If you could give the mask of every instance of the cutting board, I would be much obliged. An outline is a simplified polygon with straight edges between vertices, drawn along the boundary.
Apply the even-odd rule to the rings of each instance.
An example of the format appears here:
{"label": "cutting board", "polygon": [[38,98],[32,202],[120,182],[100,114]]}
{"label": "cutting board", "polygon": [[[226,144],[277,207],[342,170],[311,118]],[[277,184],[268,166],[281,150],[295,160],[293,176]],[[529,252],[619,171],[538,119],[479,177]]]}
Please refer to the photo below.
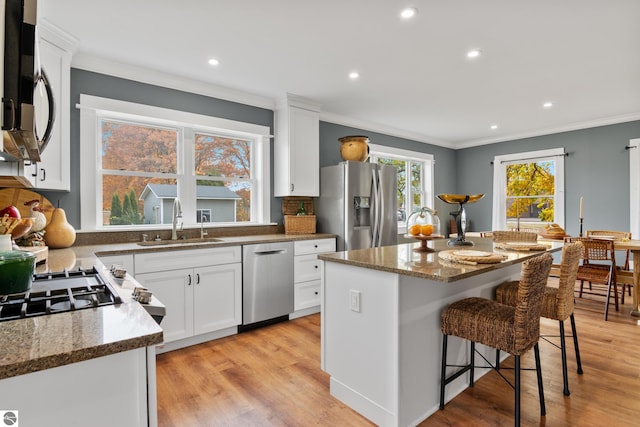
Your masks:
{"label": "cutting board", "polygon": [[0,210],[10,205],[15,206],[19,211],[22,217],[30,217],[30,208],[24,204],[27,202],[36,199],[40,202],[40,205],[47,220],[47,225],[49,224],[53,211],[55,208],[48,199],[41,195],[30,190],[17,188],[5,188],[0,190]]}

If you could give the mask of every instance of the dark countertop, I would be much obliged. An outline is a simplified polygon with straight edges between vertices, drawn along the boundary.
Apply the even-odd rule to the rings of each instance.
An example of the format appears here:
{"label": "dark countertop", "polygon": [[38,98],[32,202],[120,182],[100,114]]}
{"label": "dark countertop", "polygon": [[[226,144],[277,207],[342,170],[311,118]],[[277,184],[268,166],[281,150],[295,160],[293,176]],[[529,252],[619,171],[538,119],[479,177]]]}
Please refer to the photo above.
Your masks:
{"label": "dark countertop", "polygon": [[[533,251],[517,251],[496,249],[491,238],[471,238],[475,245],[471,246],[448,247],[446,238],[429,242],[429,246],[437,251],[428,253],[412,251],[420,246],[420,242],[375,248],[323,254],[319,254],[318,258],[324,261],[344,264],[443,282],[451,282],[481,274],[488,271],[519,263],[541,253]],[[507,256],[504,261],[493,264],[466,265],[440,259],[437,252],[452,249],[491,252]],[[553,252],[561,250],[563,242],[543,242],[550,247],[548,251]]]}
{"label": "dark countertop", "polygon": [[[163,339],[161,328],[138,302],[125,298],[121,304],[9,321],[0,322],[0,379],[16,376],[142,347],[160,344]],[[156,246],[141,246],[136,243],[115,243],[74,246],[64,249],[50,250],[46,264],[38,266],[36,271],[50,271],[75,270],[79,268],[88,269],[94,266],[105,269],[96,255],[109,255],[230,246],[260,243],[330,238],[336,236],[324,234],[288,235],[282,234],[224,237],[215,242],[179,243]],[[107,274],[116,289],[133,288],[137,282],[129,277],[123,281],[118,281]]]}

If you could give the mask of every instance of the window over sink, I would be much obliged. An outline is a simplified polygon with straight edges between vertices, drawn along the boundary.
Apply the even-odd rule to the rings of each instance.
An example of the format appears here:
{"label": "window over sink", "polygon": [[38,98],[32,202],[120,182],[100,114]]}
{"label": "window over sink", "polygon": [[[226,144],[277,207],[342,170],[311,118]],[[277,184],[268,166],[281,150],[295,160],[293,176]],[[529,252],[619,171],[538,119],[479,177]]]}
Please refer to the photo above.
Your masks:
{"label": "window over sink", "polygon": [[81,194],[83,202],[81,217],[83,230],[147,228],[168,228],[172,224],[174,199],[179,198],[182,209],[182,222],[186,227],[205,222],[208,226],[261,224],[270,222],[270,168],[269,127],[81,94],[81,158],[84,166],[81,171]]}

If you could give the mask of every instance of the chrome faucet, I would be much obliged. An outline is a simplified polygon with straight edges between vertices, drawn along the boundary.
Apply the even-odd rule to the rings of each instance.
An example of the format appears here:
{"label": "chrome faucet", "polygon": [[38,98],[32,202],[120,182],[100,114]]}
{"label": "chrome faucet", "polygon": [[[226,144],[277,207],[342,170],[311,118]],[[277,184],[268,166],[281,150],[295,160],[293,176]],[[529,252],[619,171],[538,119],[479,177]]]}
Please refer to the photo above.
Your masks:
{"label": "chrome faucet", "polygon": [[204,230],[204,215],[201,219],[201,223],[200,236],[201,239],[205,239],[203,238],[208,235],[208,231],[206,230]]}
{"label": "chrome faucet", "polygon": [[176,197],[174,200],[173,206],[172,217],[172,231],[171,240],[177,240],[177,233],[176,229],[178,220],[178,218],[182,218],[182,213],[180,200]]}

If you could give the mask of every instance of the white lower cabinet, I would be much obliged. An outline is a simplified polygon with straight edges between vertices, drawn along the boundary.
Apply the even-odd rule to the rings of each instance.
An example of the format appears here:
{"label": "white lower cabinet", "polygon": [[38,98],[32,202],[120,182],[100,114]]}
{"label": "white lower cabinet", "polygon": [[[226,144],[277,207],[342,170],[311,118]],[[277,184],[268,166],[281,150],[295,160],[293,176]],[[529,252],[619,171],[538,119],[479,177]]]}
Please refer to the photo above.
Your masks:
{"label": "white lower cabinet", "polygon": [[290,317],[292,318],[320,311],[321,298],[320,293],[320,262],[317,258],[317,254],[328,252],[334,252],[336,248],[335,238],[328,238],[326,239],[318,239],[298,241],[294,242],[294,305],[295,313]]}
{"label": "white lower cabinet", "polygon": [[165,344],[175,343],[164,350],[170,350],[229,335],[237,332],[237,327],[242,321],[242,288],[241,247],[231,247],[136,254],[135,259],[136,280],[149,289],[166,307],[166,315],[161,324],[164,332]]}

